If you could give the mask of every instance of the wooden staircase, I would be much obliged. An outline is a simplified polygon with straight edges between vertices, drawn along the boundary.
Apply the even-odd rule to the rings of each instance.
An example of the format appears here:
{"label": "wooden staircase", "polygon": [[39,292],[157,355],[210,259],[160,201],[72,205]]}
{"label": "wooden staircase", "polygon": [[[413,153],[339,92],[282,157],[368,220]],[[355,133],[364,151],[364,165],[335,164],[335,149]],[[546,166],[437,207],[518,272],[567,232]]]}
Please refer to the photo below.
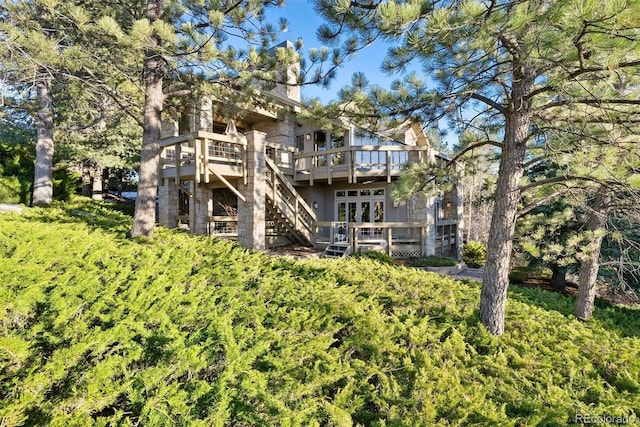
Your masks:
{"label": "wooden staircase", "polygon": [[340,243],[332,243],[322,252],[321,257],[326,258],[343,258],[351,254],[351,247],[350,243],[346,242],[342,242]]}
{"label": "wooden staircase", "polygon": [[269,157],[265,156],[266,166],[266,214],[267,220],[273,221],[275,229],[280,233],[289,237],[294,243],[312,247],[315,243],[315,225],[317,218],[313,211],[299,194],[288,178],[283,174],[275,163]]}

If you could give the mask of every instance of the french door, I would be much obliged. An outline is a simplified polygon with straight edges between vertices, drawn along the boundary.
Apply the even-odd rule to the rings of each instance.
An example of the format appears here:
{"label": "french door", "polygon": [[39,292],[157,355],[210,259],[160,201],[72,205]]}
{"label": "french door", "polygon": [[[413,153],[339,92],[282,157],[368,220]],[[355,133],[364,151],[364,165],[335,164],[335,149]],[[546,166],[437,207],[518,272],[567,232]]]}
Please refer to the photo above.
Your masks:
{"label": "french door", "polygon": [[[342,190],[336,191],[336,204],[335,219],[338,221],[335,239],[347,238],[349,224],[369,223],[384,222],[385,211],[384,206],[384,189],[368,189],[364,190]],[[360,237],[365,239],[372,238],[382,238],[382,230],[375,227],[359,228]]]}

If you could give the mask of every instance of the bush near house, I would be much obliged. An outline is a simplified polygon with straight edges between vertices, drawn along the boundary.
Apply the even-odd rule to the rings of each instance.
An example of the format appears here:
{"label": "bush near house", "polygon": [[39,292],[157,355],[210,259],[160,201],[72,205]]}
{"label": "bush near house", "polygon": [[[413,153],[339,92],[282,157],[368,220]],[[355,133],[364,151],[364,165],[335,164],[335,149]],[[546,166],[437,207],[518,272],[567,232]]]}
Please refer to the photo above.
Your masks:
{"label": "bush near house", "polygon": [[451,267],[456,266],[459,262],[457,259],[448,257],[432,256],[426,256],[424,257],[416,257],[410,259],[410,264],[415,267]]}
{"label": "bush near house", "polygon": [[462,258],[466,265],[471,268],[479,268],[484,266],[486,258],[486,250],[485,246],[481,243],[476,241],[470,241],[463,246],[462,254]]}
{"label": "bush near house", "polygon": [[593,321],[580,322],[571,314],[574,300],[557,294],[522,288],[511,288],[506,317],[507,332],[500,338],[489,335],[478,321],[479,285],[412,269],[391,266],[365,259],[295,261],[245,250],[231,243],[159,229],[153,241],[143,244],[125,239],[131,219],[101,204],[82,202],[0,216],[0,424],[8,426],[179,425],[311,426],[564,425],[573,423],[577,414],[621,416],[640,416],[640,312],[599,302]]}
{"label": "bush near house", "polygon": [[394,261],[392,257],[382,252],[372,251],[362,253],[354,254],[354,258],[358,259],[363,258],[379,262],[384,264],[393,265]]}

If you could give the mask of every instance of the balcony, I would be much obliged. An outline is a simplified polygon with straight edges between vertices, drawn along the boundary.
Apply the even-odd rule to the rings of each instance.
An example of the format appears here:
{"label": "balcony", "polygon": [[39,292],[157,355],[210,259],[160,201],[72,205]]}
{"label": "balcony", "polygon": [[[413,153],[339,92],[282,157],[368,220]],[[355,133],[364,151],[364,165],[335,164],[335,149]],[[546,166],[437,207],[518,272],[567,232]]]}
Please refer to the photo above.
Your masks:
{"label": "balcony", "polygon": [[299,181],[308,181],[312,186],[315,180],[326,181],[330,185],[334,179],[346,180],[350,183],[356,183],[361,178],[384,178],[389,182],[395,177],[400,176],[403,172],[403,168],[406,163],[418,163],[427,161],[431,147],[425,146],[394,146],[349,146],[317,151],[294,154],[294,180]]}
{"label": "balcony", "polygon": [[[161,170],[161,178],[174,178],[178,180],[195,180],[197,184],[202,180],[207,184],[210,180],[212,175],[219,176],[244,177],[246,173],[243,166],[246,161],[246,141],[242,138],[204,131],[198,131],[165,139],[160,142],[161,154],[160,166]],[[215,172],[211,168],[215,164]]]}

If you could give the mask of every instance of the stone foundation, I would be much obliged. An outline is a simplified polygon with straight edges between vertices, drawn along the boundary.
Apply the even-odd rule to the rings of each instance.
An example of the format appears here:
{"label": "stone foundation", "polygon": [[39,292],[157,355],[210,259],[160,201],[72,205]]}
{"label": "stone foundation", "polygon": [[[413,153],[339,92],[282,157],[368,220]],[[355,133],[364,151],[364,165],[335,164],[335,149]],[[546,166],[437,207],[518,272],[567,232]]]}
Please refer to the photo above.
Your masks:
{"label": "stone foundation", "polygon": [[251,131],[245,134],[247,141],[247,177],[247,184],[241,183],[239,187],[239,192],[245,196],[246,202],[238,199],[238,241],[241,245],[253,249],[261,250],[265,249],[265,211],[266,191],[265,172],[266,174],[265,154],[266,134],[258,131]]}

